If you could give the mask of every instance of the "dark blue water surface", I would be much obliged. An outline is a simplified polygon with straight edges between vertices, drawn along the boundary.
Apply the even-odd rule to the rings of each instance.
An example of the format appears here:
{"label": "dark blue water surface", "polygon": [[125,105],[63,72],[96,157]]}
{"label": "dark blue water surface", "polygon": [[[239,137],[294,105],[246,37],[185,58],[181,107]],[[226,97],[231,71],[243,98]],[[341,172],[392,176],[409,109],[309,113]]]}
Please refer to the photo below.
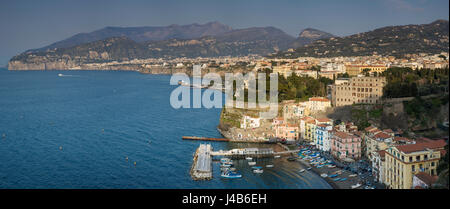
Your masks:
{"label": "dark blue water surface", "polygon": [[[299,174],[300,165],[295,162],[288,162],[284,159],[269,159],[259,160],[258,165],[275,164],[275,168],[265,168],[263,174],[253,174],[245,160],[237,162],[236,166],[243,175],[242,179],[229,180],[220,178],[218,163],[213,164],[214,178],[210,181],[193,181],[189,174],[193,153],[201,142],[195,141],[181,141],[181,135],[194,136],[221,137],[216,128],[220,115],[220,109],[172,109],[169,99],[171,91],[178,87],[169,85],[170,76],[160,75],[146,75],[135,72],[105,71],[10,71],[0,68],[0,188],[331,188],[325,181],[315,174],[307,172]],[[257,145],[236,144],[217,142],[211,143],[215,150]],[[72,76],[58,77],[59,73]]]}

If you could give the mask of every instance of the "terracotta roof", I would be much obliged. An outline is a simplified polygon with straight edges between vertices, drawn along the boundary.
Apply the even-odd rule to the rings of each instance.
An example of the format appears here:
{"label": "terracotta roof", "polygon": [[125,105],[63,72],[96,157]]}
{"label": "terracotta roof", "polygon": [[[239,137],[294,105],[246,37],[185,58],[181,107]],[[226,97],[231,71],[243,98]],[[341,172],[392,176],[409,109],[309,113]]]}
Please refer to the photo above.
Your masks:
{"label": "terracotta roof", "polygon": [[320,118],[315,120],[319,121],[317,122],[331,122],[331,119],[327,118]]}
{"label": "terracotta roof", "polygon": [[331,101],[327,99],[322,97],[313,97],[308,99],[310,100],[308,101],[314,101],[323,102],[327,102]]}
{"label": "terracotta roof", "polygon": [[394,133],[392,129],[384,129],[383,132],[388,133]]}
{"label": "terracotta roof", "polygon": [[302,120],[309,121],[310,120],[314,120],[314,118],[307,116],[300,118]]}
{"label": "terracotta roof", "polygon": [[333,135],[336,136],[342,139],[347,139],[357,137],[353,135],[345,132],[340,132],[338,131]]}
{"label": "terracotta roof", "polygon": [[320,124],[316,126],[322,127],[325,128],[328,126],[325,124]]}
{"label": "terracotta roof", "polygon": [[409,153],[426,150],[427,149],[440,149],[445,147],[446,143],[444,140],[435,140],[437,141],[433,141],[424,143],[420,143],[404,145],[399,145],[395,147],[400,151],[404,153]]}
{"label": "terracotta roof", "polygon": [[380,138],[385,139],[393,137],[392,136],[383,132],[379,132],[381,133],[377,133],[374,137],[376,138]]}
{"label": "terracotta roof", "polygon": [[298,125],[294,124],[287,124],[288,127],[298,127]]}
{"label": "terracotta roof", "polygon": [[432,176],[427,173],[423,172],[420,172],[415,175],[415,176],[421,180],[426,184],[429,186],[430,186],[435,182],[437,181],[438,177],[439,176]]}
{"label": "terracotta roof", "polygon": [[432,142],[433,140],[423,137],[419,138],[418,137],[415,141],[417,142],[415,143],[423,143]]}
{"label": "terracotta roof", "polygon": [[394,137],[394,139],[392,140],[397,141],[406,141],[411,142],[414,140],[404,137]]}
{"label": "terracotta roof", "polygon": [[377,129],[377,128],[371,125],[371,126],[368,127],[364,129],[367,133],[368,132],[373,129]]}

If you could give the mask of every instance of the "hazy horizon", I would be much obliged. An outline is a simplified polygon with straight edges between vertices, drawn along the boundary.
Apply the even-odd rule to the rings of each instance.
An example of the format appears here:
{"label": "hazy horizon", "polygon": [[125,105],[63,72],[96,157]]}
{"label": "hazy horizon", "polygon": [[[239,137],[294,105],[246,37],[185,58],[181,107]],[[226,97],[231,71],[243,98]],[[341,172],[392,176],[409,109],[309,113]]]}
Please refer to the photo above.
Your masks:
{"label": "hazy horizon", "polygon": [[117,27],[166,26],[174,24],[185,25],[196,23],[201,24],[216,21],[229,26],[235,29],[272,26],[280,29],[292,36],[296,37],[304,28],[313,28],[339,36],[345,36],[367,31],[386,26],[416,24],[427,24],[439,19],[449,20],[449,0],[381,0],[375,1],[369,0],[353,1],[349,0],[337,1],[328,0],[316,1],[256,1],[252,0],[244,1],[192,1],[188,2],[176,0],[164,1],[103,1],[56,1],[46,0],[37,2],[28,0],[8,1],[1,0],[0,15],[0,25],[2,29],[0,41],[0,66],[5,66],[10,58],[29,49],[40,48],[80,33],[88,33],[108,26]]}

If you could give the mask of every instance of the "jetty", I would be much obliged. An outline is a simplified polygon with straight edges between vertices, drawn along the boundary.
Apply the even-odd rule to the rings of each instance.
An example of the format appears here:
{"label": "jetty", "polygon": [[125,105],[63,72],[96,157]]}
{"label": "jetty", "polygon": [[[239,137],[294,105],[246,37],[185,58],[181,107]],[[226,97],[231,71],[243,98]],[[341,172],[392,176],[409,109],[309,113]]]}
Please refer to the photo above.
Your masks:
{"label": "jetty", "polygon": [[194,155],[193,165],[192,165],[190,173],[192,178],[195,180],[208,180],[212,179],[212,159],[210,154],[212,150],[212,148],[210,144],[200,144],[199,148],[196,151]]}
{"label": "jetty", "polygon": [[221,138],[211,138],[205,137],[189,136],[182,136],[182,139],[185,140],[191,140],[208,141],[214,141],[229,142],[230,140],[231,139]]}

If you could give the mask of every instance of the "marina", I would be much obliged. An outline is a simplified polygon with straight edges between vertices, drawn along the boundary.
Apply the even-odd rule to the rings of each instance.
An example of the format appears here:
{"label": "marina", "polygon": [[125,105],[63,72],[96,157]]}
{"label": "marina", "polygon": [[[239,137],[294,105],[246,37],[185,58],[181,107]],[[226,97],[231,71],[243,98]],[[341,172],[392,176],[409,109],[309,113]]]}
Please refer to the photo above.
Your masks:
{"label": "marina", "polygon": [[[200,144],[200,145],[194,154],[192,167],[190,172],[192,179],[197,180],[211,180],[213,175],[212,174],[212,165],[213,157],[224,157],[220,159],[220,165],[222,173],[220,176],[228,178],[234,178],[238,176],[235,170],[232,170],[233,162],[230,158],[237,159],[244,159],[248,161],[248,165],[252,167],[254,173],[263,173],[262,166],[255,166],[257,162],[251,160],[255,158],[274,158],[274,156],[288,155],[299,152],[299,150],[290,150],[278,152],[274,152],[272,148],[252,148],[234,149],[226,151],[222,150],[214,151],[210,144]],[[269,165],[266,167],[273,167],[273,165]]]}

